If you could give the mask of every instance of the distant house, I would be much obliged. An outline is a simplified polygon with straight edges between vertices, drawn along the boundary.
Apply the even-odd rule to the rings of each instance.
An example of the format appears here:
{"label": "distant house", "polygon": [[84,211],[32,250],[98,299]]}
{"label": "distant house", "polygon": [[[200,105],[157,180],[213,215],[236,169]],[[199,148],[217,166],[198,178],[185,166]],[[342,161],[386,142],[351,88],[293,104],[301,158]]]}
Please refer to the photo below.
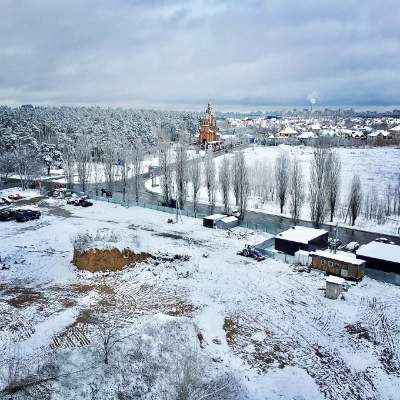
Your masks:
{"label": "distant house", "polygon": [[291,126],[286,126],[285,128],[278,133],[278,137],[283,138],[287,138],[297,136],[297,131],[290,127]]}
{"label": "distant house", "polygon": [[387,131],[381,130],[377,130],[367,135],[367,143],[374,145],[380,145],[391,144],[392,142],[392,135]]}
{"label": "distant house", "polygon": [[308,144],[314,142],[317,137],[315,133],[313,132],[304,132],[300,134],[297,137],[300,142],[304,144]]}
{"label": "distant house", "polygon": [[365,245],[362,245],[356,252],[357,259],[358,258],[366,261],[366,267],[368,268],[375,269],[387,272],[394,272],[400,275],[400,246],[392,244],[377,242],[378,241],[373,241]]}
{"label": "distant house", "polygon": [[388,130],[393,137],[393,139],[396,143],[400,143],[400,125],[394,127]]}
{"label": "distant house", "polygon": [[321,130],[321,126],[317,123],[315,125],[314,123],[311,127],[311,131],[317,135],[318,136]]}
{"label": "distant house", "polygon": [[330,274],[339,276],[350,279],[358,280],[362,279],[365,273],[365,267],[366,263],[364,260],[358,259],[352,254],[341,252],[336,253],[320,250],[311,253],[312,260],[311,267],[324,271]]}
{"label": "distant house", "polygon": [[318,249],[328,247],[328,232],[324,230],[300,226],[295,226],[275,236],[275,250],[294,256],[297,251],[300,250],[312,251]]}

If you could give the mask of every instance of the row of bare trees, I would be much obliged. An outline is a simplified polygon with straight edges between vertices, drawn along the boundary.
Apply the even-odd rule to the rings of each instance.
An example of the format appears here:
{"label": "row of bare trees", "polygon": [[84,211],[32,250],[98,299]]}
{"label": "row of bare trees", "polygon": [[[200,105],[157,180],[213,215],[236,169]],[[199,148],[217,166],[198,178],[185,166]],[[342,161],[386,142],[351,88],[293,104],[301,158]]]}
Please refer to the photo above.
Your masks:
{"label": "row of bare trees", "polygon": [[[95,192],[98,196],[101,187],[105,186],[108,191],[112,193],[117,179],[121,182],[124,198],[128,189],[132,191],[137,202],[139,200],[140,186],[140,176],[143,172],[143,161],[145,149],[140,141],[133,143],[129,142],[124,136],[120,138],[108,135],[99,142],[93,141],[93,138],[89,136],[82,136],[74,143],[69,143],[64,146],[63,155],[64,172],[68,187],[72,188],[75,183],[78,183],[82,191],[88,190],[89,184],[93,184]],[[128,184],[131,177],[132,184]]]}
{"label": "row of bare trees", "polygon": [[199,194],[201,187],[206,187],[210,211],[213,212],[215,208],[217,192],[220,191],[225,212],[229,214],[231,207],[231,198],[233,194],[240,216],[244,217],[250,190],[249,174],[244,155],[242,152],[235,153],[233,160],[227,156],[223,156],[218,172],[213,153],[208,151],[202,159],[197,153],[193,158],[189,157],[186,143],[180,142],[173,148],[169,142],[161,139],[158,148],[158,154],[160,170],[160,185],[164,204],[170,204],[172,197],[176,198],[178,208],[183,209],[189,194],[193,203],[193,212],[198,212]]}
{"label": "row of bare trees", "polygon": [[[338,156],[332,148],[323,145],[319,145],[314,148],[310,168],[310,173],[308,185],[308,204],[310,208],[310,217],[315,227],[321,226],[325,221],[328,215],[330,222],[333,222],[334,217],[337,212],[339,200],[341,181],[341,162]],[[281,214],[282,212],[288,196],[289,198],[289,207],[292,218],[295,223],[299,220],[301,210],[305,202],[306,198],[304,178],[299,161],[296,157],[291,160],[286,153],[281,153],[275,163],[275,172],[276,188]],[[345,221],[349,218],[349,223],[354,226],[357,219],[361,212],[363,197],[361,182],[359,176],[355,174],[352,180],[350,190],[348,197]]]}
{"label": "row of bare trees", "polygon": [[277,202],[281,213],[287,205],[294,223],[298,222],[303,208],[307,201],[310,211],[310,218],[316,227],[321,226],[328,217],[331,223],[337,215],[350,224],[354,226],[359,215],[383,224],[389,216],[400,215],[400,175],[397,183],[388,184],[384,193],[378,193],[374,187],[364,196],[360,177],[355,173],[351,181],[348,195],[340,201],[341,187],[341,162],[339,157],[333,149],[323,144],[314,147],[310,166],[309,180],[307,185],[300,161],[295,157],[291,158],[287,152],[281,152],[275,160],[273,171],[270,170],[269,166],[256,164],[252,171],[253,175],[258,175],[252,185],[252,192],[264,202],[269,201]]}

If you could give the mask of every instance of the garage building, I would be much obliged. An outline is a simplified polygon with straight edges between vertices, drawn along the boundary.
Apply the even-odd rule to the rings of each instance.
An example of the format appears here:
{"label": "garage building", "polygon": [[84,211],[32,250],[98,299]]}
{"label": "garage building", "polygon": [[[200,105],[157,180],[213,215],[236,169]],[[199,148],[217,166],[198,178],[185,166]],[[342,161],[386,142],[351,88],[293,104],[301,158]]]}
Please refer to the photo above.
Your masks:
{"label": "garage building", "polygon": [[362,245],[356,252],[357,259],[358,258],[366,261],[366,267],[368,268],[375,269],[387,272],[394,272],[400,274],[400,245],[389,244],[375,241],[373,241],[365,245]]}
{"label": "garage building", "polygon": [[297,251],[300,250],[312,251],[323,248],[323,249],[328,247],[328,231],[324,230],[300,226],[295,226],[275,236],[275,249],[290,255],[294,256]]}

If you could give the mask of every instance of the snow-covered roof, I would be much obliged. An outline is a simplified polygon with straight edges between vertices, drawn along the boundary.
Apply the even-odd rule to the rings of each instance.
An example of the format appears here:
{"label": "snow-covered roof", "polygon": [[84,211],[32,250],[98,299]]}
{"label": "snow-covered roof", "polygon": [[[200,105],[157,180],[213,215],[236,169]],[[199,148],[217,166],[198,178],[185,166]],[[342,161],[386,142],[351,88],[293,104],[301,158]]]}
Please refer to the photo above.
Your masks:
{"label": "snow-covered roof", "polygon": [[389,130],[389,131],[394,132],[400,132],[400,125],[396,125],[398,126],[393,127],[390,129]]}
{"label": "snow-covered roof", "polygon": [[311,254],[308,251],[304,250],[299,250],[295,252],[295,256],[298,255],[304,256],[308,256]]}
{"label": "snow-covered roof", "polygon": [[306,227],[300,226],[295,226],[275,236],[280,239],[291,241],[298,243],[307,244],[312,240],[317,238],[327,233],[327,231],[325,230]]}
{"label": "snow-covered roof", "polygon": [[391,244],[383,243],[374,241],[362,246],[356,251],[356,256],[363,256],[376,259],[398,263],[400,263],[400,246]]}
{"label": "snow-covered roof", "polygon": [[279,132],[279,135],[293,135],[297,134],[296,130],[295,130],[289,126],[285,127],[284,129]]}
{"label": "snow-covered roof", "polygon": [[229,217],[222,218],[221,221],[225,223],[235,222],[239,219],[237,217],[233,216],[227,216]]}
{"label": "snow-covered roof", "polygon": [[340,261],[348,263],[355,265],[361,265],[365,264],[365,260],[358,259],[353,255],[348,253],[342,252],[333,253],[328,251],[325,251],[319,250],[312,253],[321,257],[334,260]]}
{"label": "snow-covered roof", "polygon": [[380,135],[385,136],[385,137],[389,135],[390,133],[387,131],[382,130],[378,130],[374,132],[373,132],[367,135],[370,137],[376,137]]}
{"label": "snow-covered roof", "polygon": [[312,132],[304,132],[299,135],[298,136],[299,139],[305,139],[314,138],[316,137],[314,133]]}
{"label": "snow-covered roof", "polygon": [[224,218],[228,216],[227,215],[221,214],[212,214],[214,215],[206,216],[205,219],[212,220],[216,221]]}
{"label": "snow-covered roof", "polygon": [[221,134],[221,139],[226,140],[230,139],[234,139],[237,138],[236,135],[230,134],[223,134],[222,136]]}
{"label": "snow-covered roof", "polygon": [[326,282],[331,283],[342,285],[344,285],[345,281],[346,280],[340,277],[330,275],[326,278]]}

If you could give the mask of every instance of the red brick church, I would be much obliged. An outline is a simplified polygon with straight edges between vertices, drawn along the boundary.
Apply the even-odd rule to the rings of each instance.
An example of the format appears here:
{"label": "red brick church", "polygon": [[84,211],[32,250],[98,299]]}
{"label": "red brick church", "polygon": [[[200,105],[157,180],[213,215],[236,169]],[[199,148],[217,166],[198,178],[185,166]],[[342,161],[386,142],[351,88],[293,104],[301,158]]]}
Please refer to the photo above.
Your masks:
{"label": "red brick church", "polygon": [[219,129],[216,125],[216,115],[214,111],[212,111],[211,104],[209,101],[207,108],[200,121],[201,122],[199,136],[199,143],[204,144],[212,142],[220,141]]}

